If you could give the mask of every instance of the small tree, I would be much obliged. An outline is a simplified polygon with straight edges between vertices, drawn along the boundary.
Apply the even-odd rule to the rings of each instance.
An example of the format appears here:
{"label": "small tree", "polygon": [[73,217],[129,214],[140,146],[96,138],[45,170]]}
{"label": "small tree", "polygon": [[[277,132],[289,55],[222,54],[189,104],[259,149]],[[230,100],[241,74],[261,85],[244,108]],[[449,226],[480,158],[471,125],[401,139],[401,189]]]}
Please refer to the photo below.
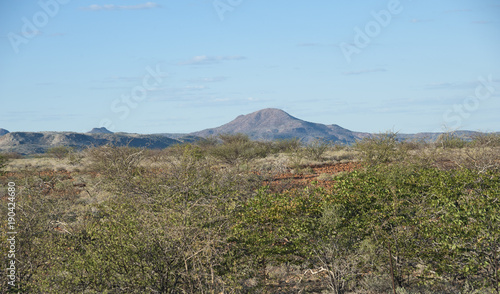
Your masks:
{"label": "small tree", "polygon": [[219,137],[222,141],[221,145],[214,147],[210,149],[210,154],[226,163],[233,165],[240,163],[242,161],[248,161],[254,158],[265,157],[270,151],[270,145],[260,142],[251,141],[247,135],[243,134],[237,134],[233,135],[229,134],[219,135]]}
{"label": "small tree", "polygon": [[467,141],[451,132],[447,132],[442,134],[437,138],[436,143],[444,149],[449,148],[462,148],[466,146],[467,142]]}
{"label": "small tree", "polygon": [[391,132],[387,132],[385,133],[377,134],[370,137],[364,138],[363,140],[356,142],[355,149],[361,152],[362,157],[363,161],[370,165],[376,165],[382,163],[386,163],[390,162],[394,160],[399,160],[403,159],[406,154],[405,148],[401,148],[401,144],[397,141],[397,133]]}
{"label": "small tree", "polygon": [[0,154],[0,172],[7,164],[8,160],[4,155]]}
{"label": "small tree", "polygon": [[65,158],[72,152],[73,148],[65,146],[56,146],[58,147],[53,147],[47,150],[46,153],[47,154],[58,159],[61,159]]}
{"label": "small tree", "polygon": [[322,139],[315,139],[310,143],[305,146],[303,150],[305,156],[310,159],[313,160],[321,161],[323,158],[324,153],[327,151],[331,144],[329,142]]}

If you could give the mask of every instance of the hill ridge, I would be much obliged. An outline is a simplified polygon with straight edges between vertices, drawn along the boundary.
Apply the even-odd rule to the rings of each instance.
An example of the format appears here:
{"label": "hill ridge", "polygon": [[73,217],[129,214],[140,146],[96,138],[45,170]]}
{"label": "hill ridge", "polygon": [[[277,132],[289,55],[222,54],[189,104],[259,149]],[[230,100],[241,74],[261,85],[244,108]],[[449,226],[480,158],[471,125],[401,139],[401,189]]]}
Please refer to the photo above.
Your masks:
{"label": "hill ridge", "polygon": [[274,108],[267,108],[244,115],[240,115],[230,122],[215,128],[211,128],[192,133],[191,134],[202,137],[207,137],[227,133],[240,133],[247,134],[251,139],[258,140],[268,140],[298,138],[305,142],[309,142],[319,138],[331,141],[345,143],[352,143],[356,140],[366,136],[367,133],[354,132],[341,127],[337,125],[327,125],[305,121],[297,118],[280,109]]}
{"label": "hill ridge", "polygon": [[[107,144],[113,144],[119,146],[124,146],[154,148],[165,148],[171,145],[186,142],[193,142],[203,137],[216,136],[220,134],[229,134],[242,133],[247,135],[254,140],[271,140],[296,138],[307,144],[316,139],[322,139],[336,143],[351,144],[361,139],[373,135],[369,133],[352,131],[335,124],[329,125],[305,121],[295,117],[278,108],[266,108],[243,115],[239,115],[231,121],[220,126],[186,134],[163,133],[159,134],[145,134],[113,133],[104,128],[95,128],[86,133],[66,132],[9,132],[5,130],[4,135],[0,135],[0,152],[17,152],[23,154],[41,153],[52,147],[61,146],[67,146],[81,149],[91,146],[99,146]],[[416,134],[398,134],[398,139],[421,139],[431,141],[435,140],[441,133],[418,133]],[[470,137],[479,132],[465,131],[456,131],[457,136]]]}

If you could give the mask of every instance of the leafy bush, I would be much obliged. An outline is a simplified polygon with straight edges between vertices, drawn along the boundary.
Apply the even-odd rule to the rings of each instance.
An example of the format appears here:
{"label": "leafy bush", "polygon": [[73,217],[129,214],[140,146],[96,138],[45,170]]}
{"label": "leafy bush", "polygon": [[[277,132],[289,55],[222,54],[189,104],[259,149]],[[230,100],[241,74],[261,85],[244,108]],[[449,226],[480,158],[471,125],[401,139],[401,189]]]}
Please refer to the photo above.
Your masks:
{"label": "leafy bush", "polygon": [[0,170],[6,166],[8,162],[8,159],[2,154],[0,154]]}
{"label": "leafy bush", "polygon": [[64,146],[56,146],[58,147],[53,147],[48,149],[45,153],[50,156],[60,159],[66,158],[69,154],[73,152],[73,148]]}
{"label": "leafy bush", "polygon": [[[390,133],[359,142],[356,147],[372,165],[360,170],[332,175],[323,174],[319,179],[332,179],[326,189],[314,182],[305,188],[291,187],[277,191],[263,186],[263,179],[254,169],[244,173],[238,166],[241,162],[282,150],[295,150],[295,143],[253,142],[244,136],[223,136],[216,145],[183,144],[152,154],[143,149],[108,146],[90,149],[83,153],[88,170],[83,188],[67,172],[50,171],[27,167],[8,176],[19,185],[16,207],[19,218],[17,240],[19,247],[19,288],[14,291],[29,293],[272,293],[317,292],[350,293],[390,292],[393,280],[398,293],[437,293],[498,292],[498,252],[500,236],[500,170],[492,167],[480,168],[483,163],[498,162],[497,148],[481,141],[481,146],[441,152],[455,156],[461,154],[475,158],[469,164],[463,159],[459,168],[443,170],[424,164],[411,164],[407,156],[408,147],[396,141],[395,134]],[[213,161],[217,150],[232,150],[240,152],[234,161],[225,161],[223,154],[218,159],[229,164]],[[160,156],[153,167],[146,164],[153,156]],[[6,219],[7,210],[0,210],[0,218]],[[1,227],[0,238],[6,238],[6,230]],[[1,185],[6,186],[6,176],[0,176]],[[3,275],[0,280],[1,288],[7,284]],[[0,253],[5,256],[7,247],[2,246]],[[5,192],[0,189],[0,197],[4,200]],[[302,280],[307,275],[315,282]]]}
{"label": "leafy bush", "polygon": [[222,140],[222,144],[209,149],[209,154],[226,163],[232,165],[236,165],[242,162],[245,162],[255,158],[264,157],[270,153],[270,145],[263,142],[259,142],[251,141],[247,135],[241,134],[237,134],[235,135],[221,135],[218,137]]}
{"label": "leafy bush", "polygon": [[311,142],[312,143],[306,144],[303,148],[304,156],[309,159],[319,161],[321,161],[323,156],[326,151],[330,148],[331,144],[330,142],[320,139],[316,139]]}
{"label": "leafy bush", "polygon": [[[479,174],[469,170],[443,171],[400,166],[401,167],[379,168],[363,173],[354,172],[341,178],[334,190],[341,201],[338,202],[341,219],[346,221],[338,228],[354,234],[370,234],[378,245],[388,260],[392,256],[398,257],[393,269],[388,271],[393,273],[398,287],[412,286],[410,277],[418,272],[417,263],[426,266],[420,279],[438,282],[437,274],[446,280],[454,280],[453,275],[459,274],[466,281],[476,286],[483,285],[495,286],[495,276],[500,272],[492,266],[500,232],[496,215],[500,212],[500,203],[493,204],[493,199],[498,198],[500,183],[493,173]],[[376,264],[384,264],[381,258]]]}
{"label": "leafy bush", "polygon": [[473,139],[471,143],[471,146],[476,147],[500,147],[500,134],[498,133],[483,133],[477,135],[473,137]]}
{"label": "leafy bush", "polygon": [[9,159],[19,159],[23,158],[23,155],[19,153],[15,152],[7,152],[2,154],[4,158]]}
{"label": "leafy bush", "polygon": [[301,143],[299,139],[295,138],[291,139],[277,140],[272,142],[272,147],[273,153],[288,152],[290,152],[298,149],[301,147]]}
{"label": "leafy bush", "polygon": [[387,163],[393,161],[400,161],[404,159],[407,153],[407,150],[399,147],[403,146],[398,142],[397,137],[397,133],[391,132],[386,132],[388,133],[378,134],[365,138],[360,141],[357,141],[354,147],[357,150],[361,153],[362,160],[369,165],[375,165],[383,163]]}
{"label": "leafy bush", "polygon": [[137,168],[140,162],[144,157],[145,149],[125,147],[119,147],[111,145],[107,145],[96,148],[91,148],[87,150],[87,156],[90,162],[89,167],[93,170],[106,175],[116,176],[122,174],[129,174]]}
{"label": "leafy bush", "polygon": [[[8,179],[16,184],[15,210],[16,246],[15,252],[16,262],[16,288],[7,287],[6,274],[0,278],[0,288],[2,293],[48,293],[52,292],[69,293],[65,291],[58,291],[59,285],[52,281],[64,273],[53,270],[54,266],[60,262],[64,252],[71,249],[67,247],[60,247],[60,241],[70,228],[70,222],[74,222],[74,207],[78,195],[73,186],[63,188],[61,184],[67,177],[52,172],[39,170],[35,167],[27,167],[16,171],[17,176]],[[7,221],[0,231],[1,239],[7,239]],[[8,209],[0,209],[0,218],[7,220]],[[0,255],[7,257],[7,246],[1,246]],[[7,182],[0,179],[0,186],[7,186]],[[0,190],[0,195],[3,200],[4,193]]]}
{"label": "leafy bush", "polygon": [[212,137],[203,138],[197,141],[196,140],[196,144],[205,150],[216,146],[218,143],[217,137],[216,137],[210,136]]}
{"label": "leafy bush", "polygon": [[436,141],[436,144],[444,149],[447,148],[462,148],[466,146],[467,145],[467,141],[451,132],[440,134]]}

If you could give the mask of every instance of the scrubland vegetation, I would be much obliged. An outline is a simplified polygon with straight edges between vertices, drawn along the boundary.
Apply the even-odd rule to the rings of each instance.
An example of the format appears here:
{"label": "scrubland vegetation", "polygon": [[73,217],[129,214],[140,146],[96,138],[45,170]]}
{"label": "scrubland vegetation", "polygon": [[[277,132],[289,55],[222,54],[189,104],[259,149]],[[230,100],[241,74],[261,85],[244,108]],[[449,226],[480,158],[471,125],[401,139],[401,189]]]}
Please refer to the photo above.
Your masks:
{"label": "scrubland vegetation", "polygon": [[[1,257],[6,256],[7,182],[15,182],[18,190],[16,201],[18,274],[15,288],[8,288],[5,275],[1,276],[1,293],[172,293],[500,293],[500,136],[492,134],[480,136],[469,142],[446,134],[436,142],[398,142],[394,133],[386,133],[362,140],[353,146],[337,146],[319,140],[305,146],[298,141],[255,142],[242,135],[227,135],[159,150],[105,146],[77,152],[68,148],[57,148],[38,158],[21,158],[14,154],[0,154],[1,212]],[[335,172],[317,172],[321,168]],[[346,168],[336,173],[338,166]]]}

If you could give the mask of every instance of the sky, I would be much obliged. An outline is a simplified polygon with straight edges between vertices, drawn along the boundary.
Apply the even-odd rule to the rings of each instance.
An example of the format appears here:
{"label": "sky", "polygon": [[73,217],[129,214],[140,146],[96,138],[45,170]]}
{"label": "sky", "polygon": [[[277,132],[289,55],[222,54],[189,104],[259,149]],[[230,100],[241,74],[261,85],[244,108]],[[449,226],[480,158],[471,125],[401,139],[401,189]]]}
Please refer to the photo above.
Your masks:
{"label": "sky", "polygon": [[500,0],[357,0],[312,0],[306,1],[270,0],[46,0],[34,1],[13,0],[0,2],[0,127],[12,131],[64,131],[85,132],[95,127],[106,127],[111,131],[148,134],[155,133],[187,133],[222,125],[240,115],[266,108],[279,108],[300,119],[323,124],[336,124],[353,131],[374,132],[396,131],[402,133],[433,132],[452,130],[500,131]]}

